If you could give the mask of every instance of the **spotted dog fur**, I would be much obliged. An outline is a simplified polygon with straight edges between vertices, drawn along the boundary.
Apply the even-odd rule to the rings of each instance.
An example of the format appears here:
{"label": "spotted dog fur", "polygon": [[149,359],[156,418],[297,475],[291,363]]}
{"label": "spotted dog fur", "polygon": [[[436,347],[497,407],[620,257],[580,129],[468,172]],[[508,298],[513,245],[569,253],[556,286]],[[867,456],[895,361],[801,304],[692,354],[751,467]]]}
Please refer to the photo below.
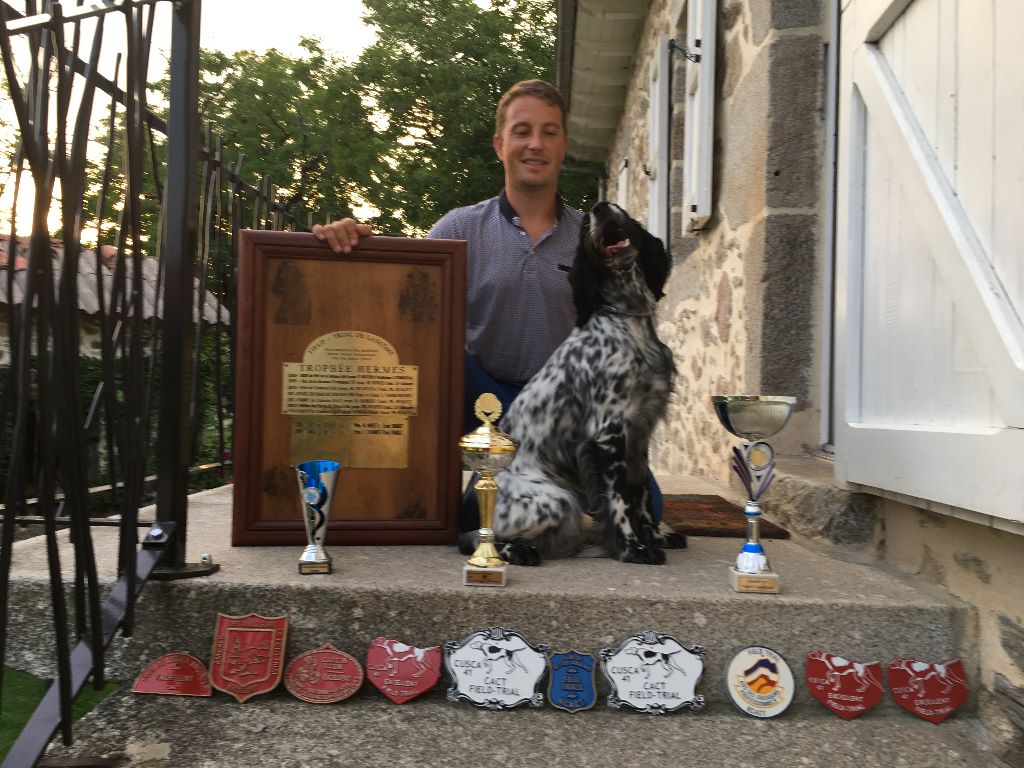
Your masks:
{"label": "spotted dog fur", "polygon": [[583,221],[580,245],[570,274],[578,325],[516,398],[500,425],[520,444],[510,468],[496,476],[499,488],[493,529],[507,559],[516,564],[537,564],[541,558],[577,555],[588,544],[599,544],[620,561],[653,564],[665,562],[664,545],[686,546],[682,536],[670,542],[658,532],[649,512],[648,449],[653,430],[665,415],[675,372],[671,351],[656,336],[653,314],[670,269],[670,261],[662,244],[617,206],[603,201]]}

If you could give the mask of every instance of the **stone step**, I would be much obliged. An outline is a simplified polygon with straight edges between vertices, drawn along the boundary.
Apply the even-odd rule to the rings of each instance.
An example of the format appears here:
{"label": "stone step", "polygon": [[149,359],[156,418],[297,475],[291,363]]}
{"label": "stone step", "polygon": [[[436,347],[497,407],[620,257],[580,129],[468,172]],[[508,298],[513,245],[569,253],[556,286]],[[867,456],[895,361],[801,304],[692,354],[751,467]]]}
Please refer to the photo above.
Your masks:
{"label": "stone step", "polygon": [[[298,547],[230,547],[231,487],[192,496],[189,508],[189,560],[208,552],[223,569],[209,578],[148,584],[138,607],[136,632],[111,644],[108,672],[123,687],[76,726],[74,746],[53,748],[52,757],[106,757],[125,767],[389,765],[442,766],[484,762],[515,766],[559,765],[584,761],[590,766],[829,766],[916,766],[994,768],[1002,764],[983,749],[984,729],[974,718],[971,698],[957,716],[936,727],[899,710],[888,696],[878,708],[849,723],[825,711],[807,692],[803,681],[806,653],[819,648],[861,661],[886,661],[897,656],[939,661],[960,655],[975,686],[974,621],[971,611],[942,593],[875,568],[835,560],[783,540],[765,543],[783,585],[779,595],[740,595],[730,589],[728,571],[741,542],[735,539],[691,538],[688,550],[670,552],[665,567],[626,565],[607,559],[552,560],[537,568],[511,568],[505,589],[464,588],[460,580],[463,557],[450,547],[330,547],[336,572],[325,576],[298,576]],[[595,709],[572,715],[547,707],[496,713],[446,701],[447,675],[433,692],[403,706],[393,705],[368,686],[347,702],[323,707],[298,701],[282,689],[240,705],[220,692],[208,699],[132,695],[126,689],[148,661],[171,651],[185,651],[209,662],[216,614],[289,614],[288,659],[329,641],[363,661],[371,639],[382,634],[419,647],[443,643],[491,626],[504,626],[557,651],[573,649],[596,653],[643,629],[655,629],[706,648],[706,671],[698,690],[707,699],[707,709],[656,716],[608,709],[604,681],[598,675],[601,697]],[[8,664],[44,675],[54,673],[42,618],[49,611],[45,548],[39,539],[16,543]],[[734,648],[755,644],[768,645],[788,659],[796,677],[795,702],[783,716],[766,722],[743,716],[727,699],[723,667]],[[104,580],[114,580],[115,532],[101,528],[93,533]],[[61,563],[72,560],[64,543]]]}
{"label": "stone step", "polygon": [[[210,661],[216,613],[290,615],[287,658],[330,642],[363,661],[370,639],[382,635],[423,647],[460,639],[477,630],[498,626],[518,631],[534,644],[545,643],[555,652],[573,649],[596,654],[641,630],[654,629],[706,648],[705,677],[699,689],[710,705],[728,705],[724,667],[736,647],[765,644],[788,659],[799,686],[789,716],[817,715],[822,709],[804,689],[804,661],[811,650],[825,650],[853,660],[886,662],[897,656],[937,662],[961,655],[971,683],[977,678],[972,613],[946,595],[871,567],[838,561],[786,541],[768,541],[766,547],[783,584],[780,595],[735,594],[731,589],[727,572],[741,543],[737,539],[691,538],[689,549],[669,552],[666,566],[630,565],[603,558],[550,561],[537,568],[511,568],[505,589],[462,587],[462,558],[453,547],[329,547],[336,563],[333,575],[298,576],[298,547],[230,547],[231,488],[227,487],[190,498],[190,560],[208,552],[223,569],[208,578],[148,584],[137,607],[137,626],[132,638],[116,638],[109,652],[108,676],[130,682],[154,657],[180,650]],[[48,643],[40,643],[40,617],[47,615],[46,552],[41,539],[16,544],[8,664],[40,675],[53,675]],[[112,528],[94,531],[97,560],[105,566],[104,577],[112,580],[117,541]],[[902,719],[907,716],[887,697],[874,714]],[[70,563],[70,552],[63,552],[62,563]],[[963,711],[974,710],[970,698]]]}
{"label": "stone step", "polygon": [[136,695],[120,692],[110,697],[78,724],[74,746],[52,748],[50,758],[107,758],[120,768],[212,768],[222,766],[247,766],[251,768],[321,768],[325,766],[387,766],[391,768],[463,768],[469,765],[500,765],[509,768],[580,765],[590,768],[732,766],[736,768],[797,768],[804,765],[832,768],[1007,768],[989,753],[973,745],[970,737],[980,726],[969,717],[959,717],[936,726],[912,717],[883,717],[870,712],[850,723],[824,712],[795,717],[787,713],[773,720],[750,719],[725,705],[710,705],[706,710],[657,716],[611,710],[603,706],[573,715],[547,708],[492,712],[433,696],[397,706],[366,688],[350,700],[334,705],[312,705],[294,699],[282,690],[239,704],[219,693],[210,699]]}

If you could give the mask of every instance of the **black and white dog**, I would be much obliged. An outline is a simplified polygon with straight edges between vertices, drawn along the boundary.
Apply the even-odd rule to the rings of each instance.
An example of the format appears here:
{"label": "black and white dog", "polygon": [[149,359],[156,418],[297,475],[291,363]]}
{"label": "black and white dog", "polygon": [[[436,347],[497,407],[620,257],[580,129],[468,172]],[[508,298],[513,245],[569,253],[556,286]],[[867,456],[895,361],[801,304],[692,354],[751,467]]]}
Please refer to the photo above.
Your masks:
{"label": "black and white dog", "polygon": [[[671,352],[656,336],[653,314],[671,268],[663,245],[616,205],[599,202],[583,222],[579,248],[569,275],[577,313],[577,326],[520,393],[500,424],[520,445],[511,466],[495,478],[499,486],[493,529],[506,559],[515,564],[536,565],[542,558],[576,555],[589,544],[598,544],[620,561],[653,564],[665,562],[664,546],[686,546],[681,535],[669,542],[658,530],[650,515],[648,449],[653,430],[664,417],[672,389],[675,370]],[[475,542],[464,537],[463,549]]]}

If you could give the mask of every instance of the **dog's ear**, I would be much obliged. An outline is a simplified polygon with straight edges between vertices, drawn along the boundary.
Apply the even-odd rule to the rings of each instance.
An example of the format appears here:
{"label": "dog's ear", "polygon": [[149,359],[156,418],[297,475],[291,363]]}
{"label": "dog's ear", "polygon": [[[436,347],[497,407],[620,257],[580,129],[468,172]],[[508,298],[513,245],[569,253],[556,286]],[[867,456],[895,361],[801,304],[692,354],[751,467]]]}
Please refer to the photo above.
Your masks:
{"label": "dog's ear", "polygon": [[671,268],[671,260],[661,240],[648,232],[637,222],[631,219],[631,223],[640,240],[637,244],[638,256],[638,261],[645,278],[648,287],[657,301],[665,295],[663,290]]}
{"label": "dog's ear", "polygon": [[577,315],[576,323],[577,327],[583,326],[600,305],[602,300],[599,290],[602,271],[607,268],[596,251],[589,235],[588,221],[586,216],[582,225],[580,238],[574,262],[569,272],[569,281],[572,288],[573,299]]}

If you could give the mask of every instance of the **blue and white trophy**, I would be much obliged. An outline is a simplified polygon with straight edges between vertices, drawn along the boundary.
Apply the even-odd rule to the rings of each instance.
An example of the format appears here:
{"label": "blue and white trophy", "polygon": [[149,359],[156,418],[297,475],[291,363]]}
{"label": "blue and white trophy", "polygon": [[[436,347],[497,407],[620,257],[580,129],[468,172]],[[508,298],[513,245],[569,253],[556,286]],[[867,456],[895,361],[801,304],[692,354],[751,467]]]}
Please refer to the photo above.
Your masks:
{"label": "blue and white trophy", "polygon": [[747,526],[747,539],[731,571],[732,585],[736,592],[775,593],[779,592],[779,577],[770,567],[767,556],[759,538],[760,500],[774,479],[775,452],[766,439],[778,433],[788,421],[796,402],[794,397],[774,396],[716,395],[711,398],[719,420],[729,432],[745,441],[742,447],[732,447],[732,466],[747,491],[748,497],[745,507]]}
{"label": "blue and white trophy", "polygon": [[337,474],[341,466],[339,462],[331,460],[314,460],[300,463],[296,466],[300,497],[303,508],[303,515],[308,542],[299,559],[298,568],[300,574],[330,574],[332,562],[324,547],[324,543]]}

